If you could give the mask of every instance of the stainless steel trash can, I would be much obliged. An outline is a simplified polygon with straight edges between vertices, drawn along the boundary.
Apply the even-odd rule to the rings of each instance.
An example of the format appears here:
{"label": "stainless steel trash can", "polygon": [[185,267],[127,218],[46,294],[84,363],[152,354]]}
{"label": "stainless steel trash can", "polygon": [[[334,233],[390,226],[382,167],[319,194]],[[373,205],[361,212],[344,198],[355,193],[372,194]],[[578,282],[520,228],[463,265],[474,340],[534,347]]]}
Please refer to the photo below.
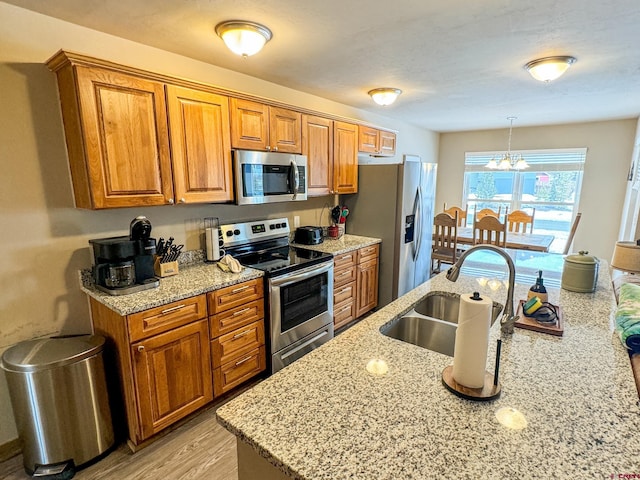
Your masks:
{"label": "stainless steel trash can", "polygon": [[103,359],[105,338],[95,335],[44,338],[22,342],[6,350],[3,355],[1,365],[5,372],[17,427],[22,446],[25,472],[34,476],[54,476],[58,478],[71,478],[76,470],[107,451],[114,443],[113,427],[109,404]]}

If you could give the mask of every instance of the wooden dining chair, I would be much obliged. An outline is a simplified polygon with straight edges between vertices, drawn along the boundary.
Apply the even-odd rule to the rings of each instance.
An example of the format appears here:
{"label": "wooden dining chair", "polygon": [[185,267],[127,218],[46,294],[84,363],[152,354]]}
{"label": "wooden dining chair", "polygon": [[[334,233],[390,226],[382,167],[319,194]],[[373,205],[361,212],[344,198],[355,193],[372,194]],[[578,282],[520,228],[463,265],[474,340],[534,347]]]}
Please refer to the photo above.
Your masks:
{"label": "wooden dining chair", "polygon": [[[457,215],[452,216],[444,212],[434,216],[433,238],[433,242],[431,260],[431,274],[439,273],[442,262],[453,265],[457,260],[458,251],[457,248],[457,237],[458,219]],[[434,269],[434,262],[438,264]]]}
{"label": "wooden dining chair", "polygon": [[484,208],[479,211],[476,211],[476,207],[474,207],[474,222],[488,216],[491,216],[496,218],[499,219],[501,212],[502,207],[500,205],[497,212],[492,209],[488,208]]}
{"label": "wooden dining chair", "polygon": [[460,207],[454,206],[447,208],[447,203],[445,202],[443,211],[453,217],[457,216],[457,227],[465,227],[467,222],[468,206],[469,205],[465,206],[464,210]]}
{"label": "wooden dining chair", "polygon": [[577,213],[572,225],[563,253],[564,255],[568,254],[579,223],[581,218],[581,212]]}
{"label": "wooden dining chair", "polygon": [[527,228],[529,231],[528,233],[532,233],[533,228],[533,224],[535,212],[535,208],[534,207],[531,216],[522,210],[517,210],[512,212],[507,215],[508,231],[518,233],[527,233]]}
{"label": "wooden dining chair", "polygon": [[489,244],[505,248],[506,247],[507,227],[507,222],[501,223],[498,218],[491,216],[485,216],[484,218],[474,221],[473,236],[473,245],[484,244]]}

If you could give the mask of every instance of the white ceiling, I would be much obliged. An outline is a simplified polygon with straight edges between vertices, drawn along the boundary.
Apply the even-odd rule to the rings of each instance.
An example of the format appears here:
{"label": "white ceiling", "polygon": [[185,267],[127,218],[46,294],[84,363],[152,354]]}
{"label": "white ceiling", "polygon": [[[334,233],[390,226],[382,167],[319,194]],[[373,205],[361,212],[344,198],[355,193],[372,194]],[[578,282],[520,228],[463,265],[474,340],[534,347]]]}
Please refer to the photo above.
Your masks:
{"label": "white ceiling", "polygon": [[[514,127],[636,117],[640,115],[640,0],[630,0],[338,0],[5,0],[6,2],[84,26],[166,50],[437,131],[455,131],[508,127],[508,116],[517,116]],[[272,29],[273,37],[262,52],[245,60],[230,53],[214,32],[215,24],[234,18],[262,23]],[[522,66],[530,60],[551,55],[573,55],[579,60],[561,79],[547,85],[533,80]],[[365,92],[381,86],[397,87],[404,92],[392,107],[375,106]]]}

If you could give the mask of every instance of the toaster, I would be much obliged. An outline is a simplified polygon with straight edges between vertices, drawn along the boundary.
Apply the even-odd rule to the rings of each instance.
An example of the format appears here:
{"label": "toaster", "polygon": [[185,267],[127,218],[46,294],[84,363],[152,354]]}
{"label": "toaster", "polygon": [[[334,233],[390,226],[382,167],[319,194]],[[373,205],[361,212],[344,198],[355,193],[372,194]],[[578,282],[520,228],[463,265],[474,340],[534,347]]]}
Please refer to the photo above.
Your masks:
{"label": "toaster", "polygon": [[323,242],[322,227],[306,226],[296,228],[294,236],[294,242],[299,244],[308,245],[314,245],[319,244]]}

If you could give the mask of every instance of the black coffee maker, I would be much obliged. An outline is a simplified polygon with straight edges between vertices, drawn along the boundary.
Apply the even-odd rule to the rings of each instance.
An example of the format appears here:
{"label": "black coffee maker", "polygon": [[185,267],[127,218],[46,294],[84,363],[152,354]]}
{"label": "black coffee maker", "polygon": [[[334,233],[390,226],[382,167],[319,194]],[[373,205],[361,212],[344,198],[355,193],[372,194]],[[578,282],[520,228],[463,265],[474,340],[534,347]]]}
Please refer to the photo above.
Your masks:
{"label": "black coffee maker", "polygon": [[101,290],[113,295],[122,295],[158,287],[159,282],[154,273],[154,256],[156,252],[156,240],[150,237],[152,226],[148,219],[142,215],[131,220],[129,236],[113,237],[89,240],[93,253],[93,273],[96,287]]}

